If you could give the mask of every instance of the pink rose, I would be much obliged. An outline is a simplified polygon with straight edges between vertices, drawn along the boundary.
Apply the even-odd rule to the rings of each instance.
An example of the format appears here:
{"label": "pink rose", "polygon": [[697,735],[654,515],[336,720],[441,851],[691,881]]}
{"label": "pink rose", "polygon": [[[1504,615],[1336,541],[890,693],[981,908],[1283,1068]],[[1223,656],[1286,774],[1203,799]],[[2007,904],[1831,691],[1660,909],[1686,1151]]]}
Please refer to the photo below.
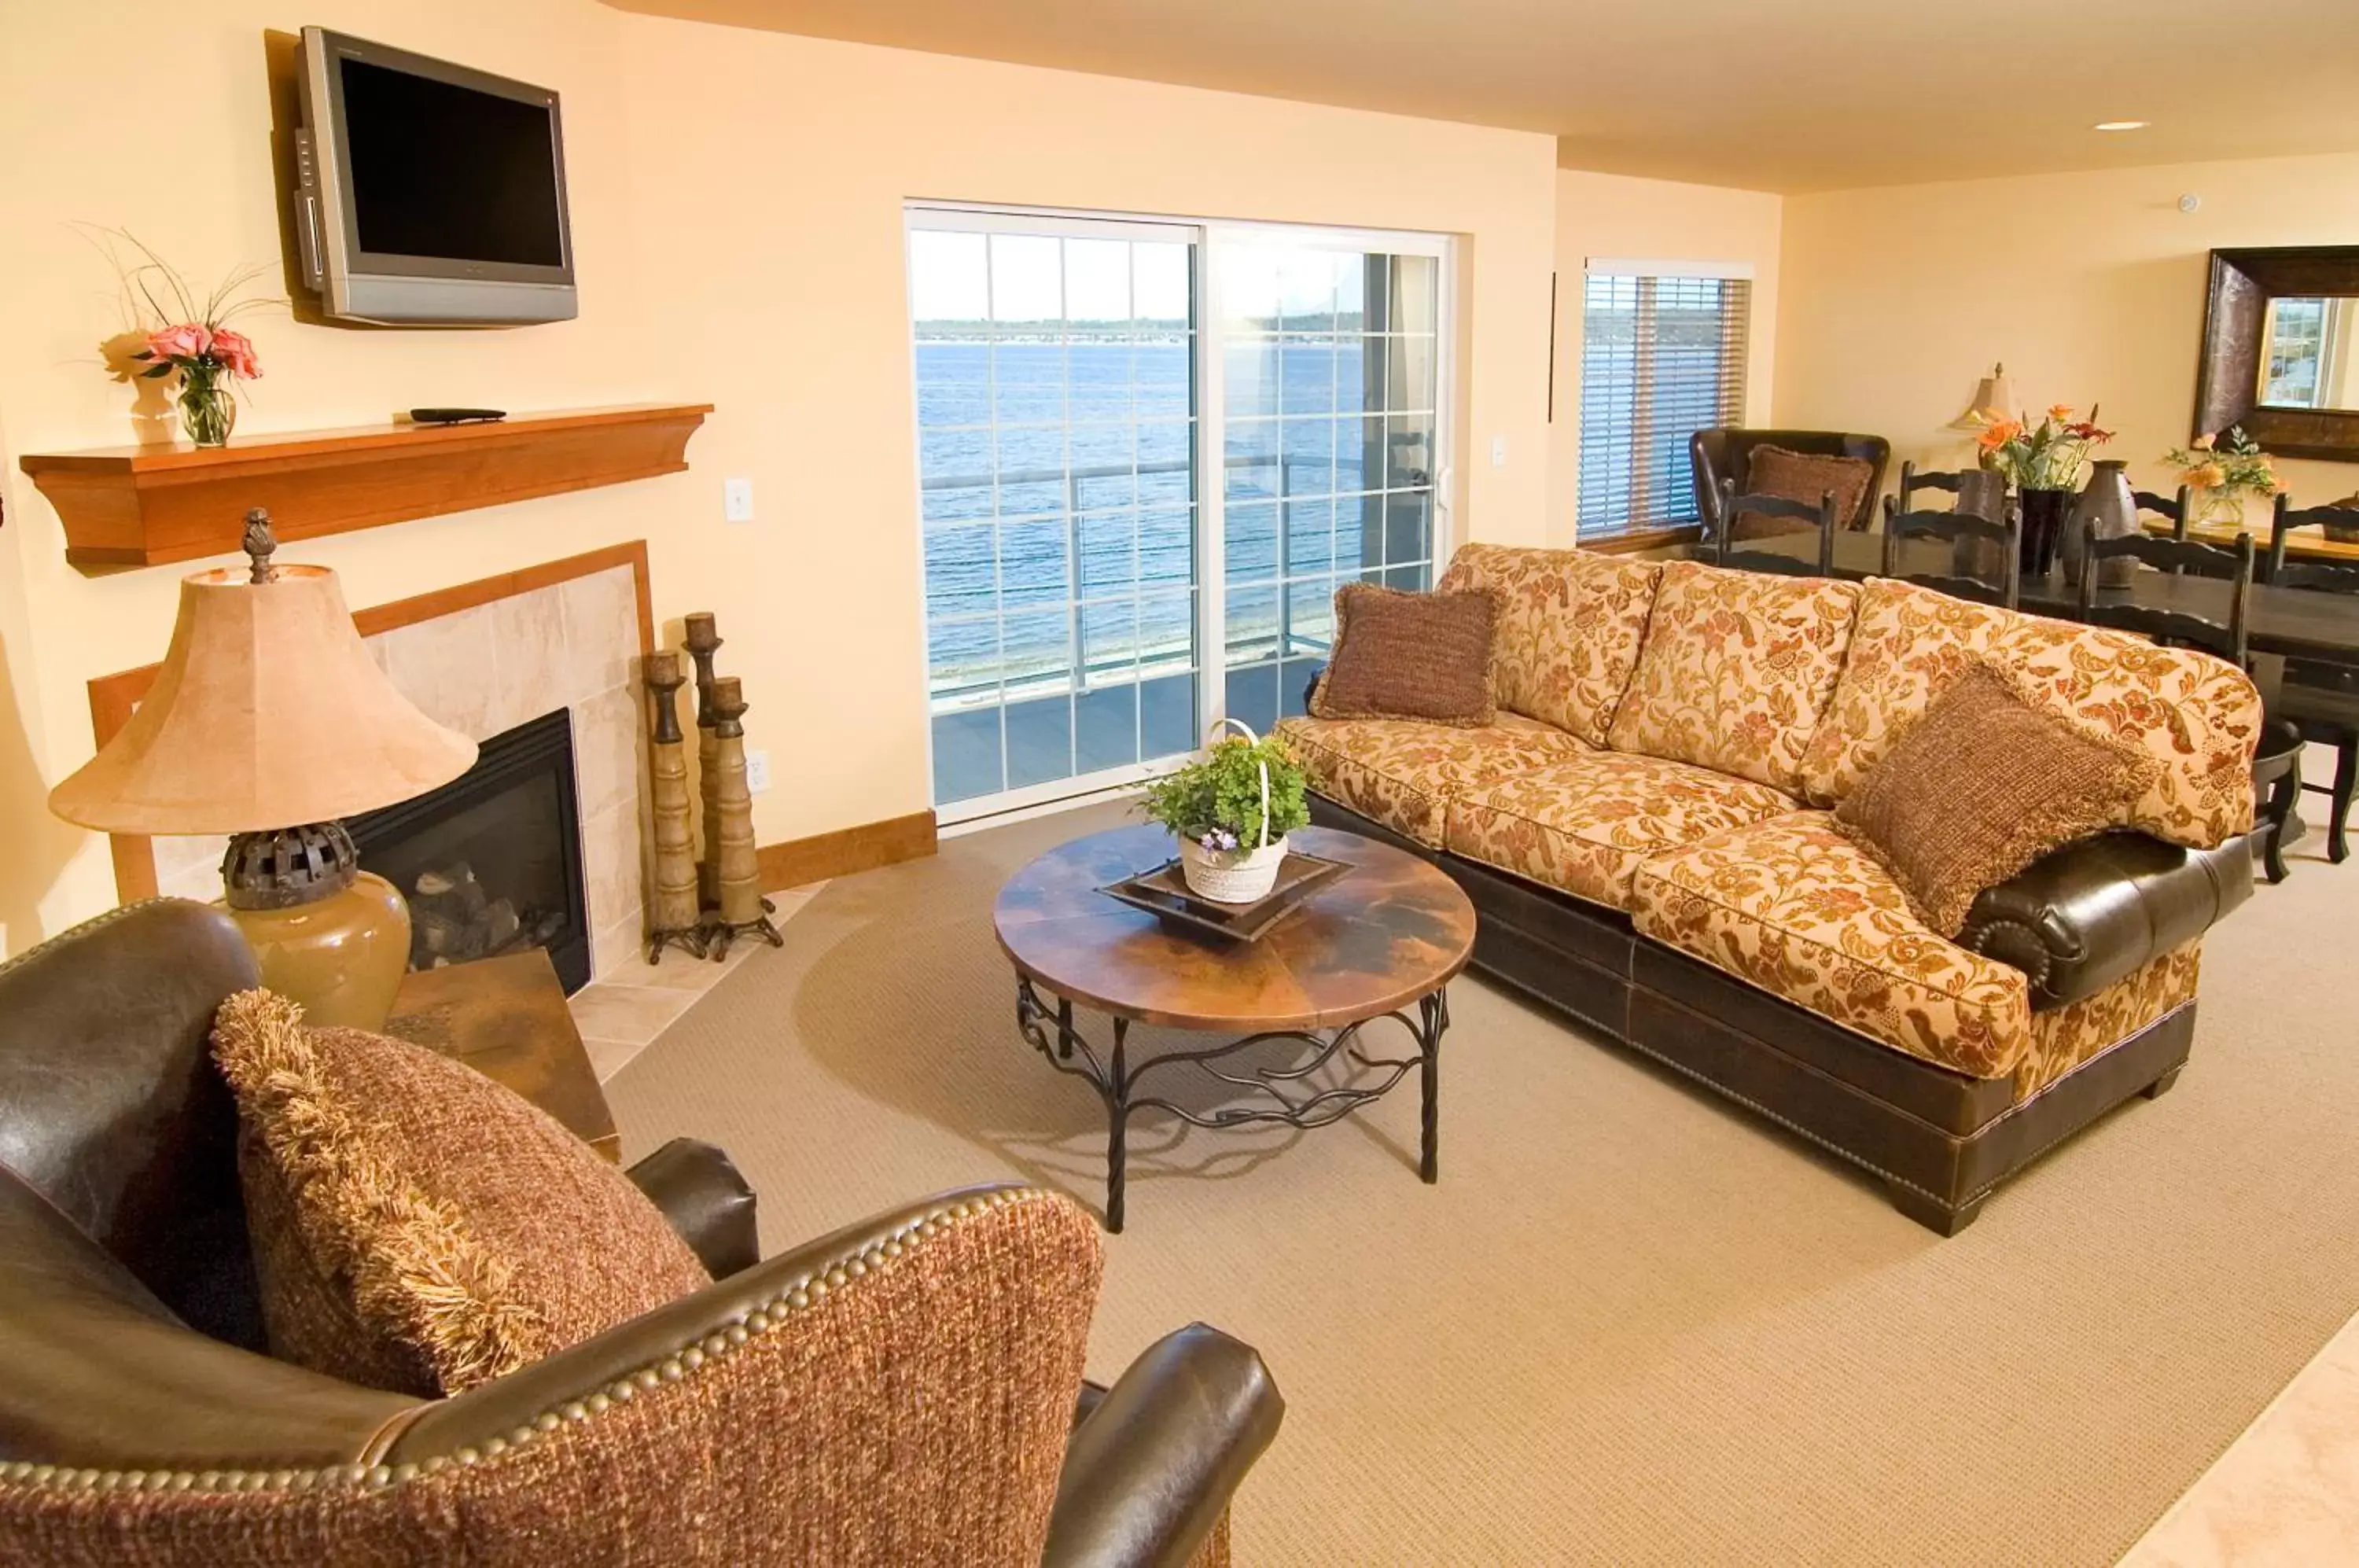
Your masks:
{"label": "pink rose", "polygon": [[222,328],[212,334],[210,348],[211,355],[220,361],[234,376],[255,380],[261,376],[252,343],[243,333]]}
{"label": "pink rose", "polygon": [[212,336],[203,325],[191,323],[167,327],[147,335],[148,351],[156,359],[194,358],[205,353],[212,342]]}

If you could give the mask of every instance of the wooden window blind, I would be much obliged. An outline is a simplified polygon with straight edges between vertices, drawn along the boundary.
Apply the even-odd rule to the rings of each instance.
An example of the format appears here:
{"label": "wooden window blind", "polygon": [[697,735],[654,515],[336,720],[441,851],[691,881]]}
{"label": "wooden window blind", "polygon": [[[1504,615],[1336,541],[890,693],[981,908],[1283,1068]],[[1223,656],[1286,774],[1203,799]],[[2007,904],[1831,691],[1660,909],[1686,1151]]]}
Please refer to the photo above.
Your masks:
{"label": "wooden window blind", "polygon": [[1618,271],[1590,273],[1584,279],[1578,527],[1583,536],[1694,524],[1701,517],[1687,449],[1697,430],[1743,422],[1750,282],[1739,278],[1657,275]]}

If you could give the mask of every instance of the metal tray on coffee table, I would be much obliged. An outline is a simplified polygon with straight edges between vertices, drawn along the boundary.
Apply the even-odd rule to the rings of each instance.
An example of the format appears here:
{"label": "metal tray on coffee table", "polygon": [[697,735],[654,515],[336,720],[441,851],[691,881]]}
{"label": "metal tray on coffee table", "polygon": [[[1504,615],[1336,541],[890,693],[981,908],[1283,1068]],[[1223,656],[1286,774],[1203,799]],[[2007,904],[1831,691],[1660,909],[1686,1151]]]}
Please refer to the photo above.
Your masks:
{"label": "metal tray on coffee table", "polygon": [[1291,851],[1281,863],[1272,892],[1248,904],[1231,904],[1208,898],[1188,887],[1181,862],[1176,859],[1098,889],[1108,897],[1157,916],[1169,929],[1231,941],[1255,942],[1277,926],[1315,891],[1350,870],[1346,863]]}

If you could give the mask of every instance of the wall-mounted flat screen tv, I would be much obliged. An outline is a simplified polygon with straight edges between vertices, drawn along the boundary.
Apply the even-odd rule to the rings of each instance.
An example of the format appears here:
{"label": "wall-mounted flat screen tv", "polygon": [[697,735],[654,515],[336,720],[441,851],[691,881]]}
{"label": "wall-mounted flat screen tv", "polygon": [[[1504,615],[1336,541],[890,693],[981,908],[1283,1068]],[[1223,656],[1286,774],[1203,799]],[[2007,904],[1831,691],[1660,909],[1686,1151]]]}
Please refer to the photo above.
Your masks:
{"label": "wall-mounted flat screen tv", "polygon": [[383,323],[514,324],[571,319],[578,312],[567,211],[560,101],[555,92],[314,27],[301,34],[302,128],[298,133],[297,228],[306,273],[331,317]]}

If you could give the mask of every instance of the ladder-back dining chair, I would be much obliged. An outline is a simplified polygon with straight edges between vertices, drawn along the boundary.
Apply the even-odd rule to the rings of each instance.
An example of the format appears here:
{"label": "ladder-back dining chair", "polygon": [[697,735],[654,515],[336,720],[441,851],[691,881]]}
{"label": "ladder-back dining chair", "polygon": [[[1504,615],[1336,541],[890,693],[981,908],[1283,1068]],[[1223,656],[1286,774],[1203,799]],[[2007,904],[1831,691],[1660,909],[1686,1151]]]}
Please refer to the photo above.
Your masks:
{"label": "ladder-back dining chair", "polygon": [[[1885,577],[1907,581],[1959,597],[2016,609],[2019,603],[2021,521],[2019,509],[2009,504],[2003,520],[1995,521],[1965,511],[1904,511],[1896,497],[1886,498],[1882,570]],[[1908,540],[1919,538],[1947,540],[1952,547],[1952,572],[1903,571],[1902,552]],[[1993,548],[2000,557],[1995,578],[1986,578],[1966,569],[1965,562]]]}
{"label": "ladder-back dining chair", "polygon": [[[1737,495],[1734,480],[1721,481],[1719,517],[1728,523],[1713,531],[1713,564],[1733,569],[1804,576],[1829,577],[1834,576],[1834,535],[1840,524],[1833,493],[1824,493],[1817,506],[1772,495]],[[1816,557],[1810,559],[1758,549],[1746,549],[1733,539],[1734,519],[1746,513],[1773,517],[1788,518],[1810,525],[1817,533]]]}

